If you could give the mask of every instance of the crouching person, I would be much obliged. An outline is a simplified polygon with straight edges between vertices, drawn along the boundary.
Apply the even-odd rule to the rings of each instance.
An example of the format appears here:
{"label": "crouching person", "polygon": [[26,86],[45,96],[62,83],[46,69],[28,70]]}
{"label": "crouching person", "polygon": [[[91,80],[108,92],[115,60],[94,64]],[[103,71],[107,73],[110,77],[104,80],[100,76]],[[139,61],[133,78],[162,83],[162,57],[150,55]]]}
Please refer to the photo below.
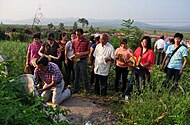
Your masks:
{"label": "crouching person", "polygon": [[44,55],[36,60],[36,63],[37,67],[35,68],[34,75],[36,78],[38,82],[39,78],[44,84],[43,88],[38,90],[42,97],[44,97],[46,102],[47,101],[51,99],[49,98],[52,98],[52,103],[59,105],[63,100],[71,96],[71,90],[68,88],[63,91],[65,83],[64,84],[63,76],[57,64],[48,61],[48,57],[47,59]]}

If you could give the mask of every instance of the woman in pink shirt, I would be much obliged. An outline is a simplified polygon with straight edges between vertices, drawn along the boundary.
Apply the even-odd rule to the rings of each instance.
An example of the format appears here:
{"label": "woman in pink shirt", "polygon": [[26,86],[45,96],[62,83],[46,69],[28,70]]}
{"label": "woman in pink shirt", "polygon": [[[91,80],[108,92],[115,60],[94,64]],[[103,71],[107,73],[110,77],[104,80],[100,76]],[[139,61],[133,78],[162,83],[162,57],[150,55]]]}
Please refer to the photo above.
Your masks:
{"label": "woman in pink shirt", "polygon": [[26,60],[26,66],[30,66],[31,72],[33,74],[34,74],[34,70],[35,68],[32,63],[32,61],[35,57],[36,58],[40,57],[38,53],[39,50],[42,45],[43,44],[41,40],[40,41],[41,34],[37,33],[39,34],[34,34],[33,41],[28,47],[27,55]]}
{"label": "woman in pink shirt", "polygon": [[145,79],[146,74],[150,74],[149,73],[148,69],[152,66],[154,65],[154,52],[151,48],[151,38],[148,36],[144,36],[141,40],[141,46],[139,47],[135,50],[133,55],[136,57],[136,66],[133,70],[130,78],[130,83],[125,94],[125,99],[128,100],[130,94],[133,88],[134,82],[134,78],[135,76],[138,84],[138,88],[139,94],[140,94],[142,87],[142,83]]}
{"label": "woman in pink shirt", "polygon": [[122,39],[120,42],[120,47],[116,49],[115,53],[116,59],[116,72],[115,87],[115,91],[118,92],[119,90],[118,85],[119,87],[119,81],[121,77],[122,74],[122,83],[123,83],[122,87],[122,91],[123,93],[126,89],[127,78],[129,70],[128,69],[128,65],[129,59],[133,54],[131,53],[133,53],[131,49],[127,48],[127,39]]}

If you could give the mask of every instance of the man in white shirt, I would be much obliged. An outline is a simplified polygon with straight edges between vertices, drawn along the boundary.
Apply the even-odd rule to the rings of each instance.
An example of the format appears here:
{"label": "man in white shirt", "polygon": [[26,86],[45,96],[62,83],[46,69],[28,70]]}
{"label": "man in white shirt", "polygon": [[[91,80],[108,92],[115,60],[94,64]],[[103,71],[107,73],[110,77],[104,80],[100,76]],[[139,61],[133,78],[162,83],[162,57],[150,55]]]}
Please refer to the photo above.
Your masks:
{"label": "man in white shirt", "polygon": [[160,65],[161,64],[164,57],[164,48],[166,44],[166,42],[164,40],[164,36],[161,36],[160,39],[155,42],[154,47],[154,52],[156,53],[155,64]]}
{"label": "man in white shirt", "polygon": [[95,51],[94,51],[93,55],[95,58],[95,66],[94,71],[96,79],[95,82],[95,92],[96,94],[106,96],[107,94],[107,83],[108,77],[111,61],[113,59],[115,59],[114,51],[115,53],[115,51],[113,47],[108,41],[108,34],[104,33],[100,35],[100,42],[96,47]]}

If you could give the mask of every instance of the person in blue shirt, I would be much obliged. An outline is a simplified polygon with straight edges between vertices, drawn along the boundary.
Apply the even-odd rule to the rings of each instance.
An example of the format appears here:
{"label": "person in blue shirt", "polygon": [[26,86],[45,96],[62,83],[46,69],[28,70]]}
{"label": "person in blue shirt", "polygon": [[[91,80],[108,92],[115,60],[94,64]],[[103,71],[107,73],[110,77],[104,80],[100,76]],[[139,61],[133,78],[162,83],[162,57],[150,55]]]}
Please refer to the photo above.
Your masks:
{"label": "person in blue shirt", "polygon": [[167,48],[171,45],[173,45],[175,43],[173,38],[169,40],[169,44],[168,42],[164,48],[164,52],[166,52]]}
{"label": "person in blue shirt", "polygon": [[[183,70],[185,67],[187,63],[187,60],[188,52],[186,47],[182,45],[180,45],[180,43],[183,38],[183,34],[179,33],[176,33],[174,36],[174,40],[175,44],[169,46],[167,50],[166,51],[166,55],[163,61],[161,69],[162,68],[163,68],[164,63],[167,57],[168,56],[171,57],[170,62],[169,63],[167,66],[166,79],[163,84],[164,84],[165,87],[171,87],[169,80],[170,81],[173,77],[173,82],[172,89],[174,89],[175,90],[178,86],[178,82],[183,72]],[[174,54],[171,58],[172,53],[178,46],[179,48]]]}

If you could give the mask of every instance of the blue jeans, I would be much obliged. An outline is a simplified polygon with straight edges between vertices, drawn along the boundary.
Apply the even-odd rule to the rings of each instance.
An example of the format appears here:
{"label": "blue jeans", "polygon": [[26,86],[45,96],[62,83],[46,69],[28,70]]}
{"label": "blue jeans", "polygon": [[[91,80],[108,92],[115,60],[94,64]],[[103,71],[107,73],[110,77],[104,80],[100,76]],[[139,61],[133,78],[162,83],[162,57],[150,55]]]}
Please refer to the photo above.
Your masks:
{"label": "blue jeans", "polygon": [[128,95],[129,96],[132,91],[133,87],[133,86],[135,83],[134,77],[135,78],[136,76],[136,80],[138,84],[138,90],[140,95],[142,88],[142,84],[146,85],[145,84],[145,75],[148,74],[149,74],[149,73],[148,69],[138,69],[134,68],[132,71],[130,79],[130,82],[127,89],[125,93],[125,95]]}

